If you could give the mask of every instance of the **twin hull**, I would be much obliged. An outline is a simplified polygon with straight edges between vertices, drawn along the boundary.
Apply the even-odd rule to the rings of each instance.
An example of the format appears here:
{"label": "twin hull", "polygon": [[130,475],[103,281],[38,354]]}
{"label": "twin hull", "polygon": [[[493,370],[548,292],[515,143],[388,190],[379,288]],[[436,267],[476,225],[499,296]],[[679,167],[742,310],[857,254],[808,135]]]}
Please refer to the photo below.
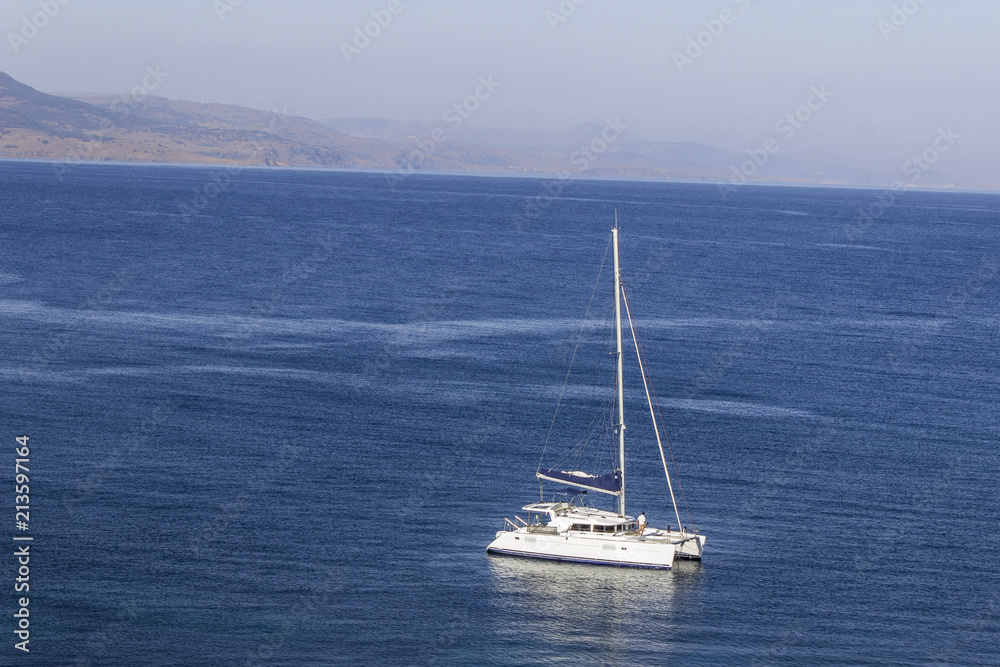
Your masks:
{"label": "twin hull", "polygon": [[652,530],[652,534],[664,535],[677,544],[675,558],[682,559],[701,560],[706,538],[704,535],[694,535],[690,533],[681,533],[676,531]]}
{"label": "twin hull", "polygon": [[561,534],[555,535],[523,532],[519,531],[500,531],[487,549],[487,553],[569,562],[655,569],[671,569],[675,554],[675,546],[669,543],[646,541],[639,537],[606,535],[602,536],[590,535]]}

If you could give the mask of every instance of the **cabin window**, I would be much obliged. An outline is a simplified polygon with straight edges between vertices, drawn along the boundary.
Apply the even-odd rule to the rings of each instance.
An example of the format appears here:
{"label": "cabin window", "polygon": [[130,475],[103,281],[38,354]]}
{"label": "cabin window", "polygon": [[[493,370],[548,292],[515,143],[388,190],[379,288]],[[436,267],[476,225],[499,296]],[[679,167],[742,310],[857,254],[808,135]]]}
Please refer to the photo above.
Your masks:
{"label": "cabin window", "polygon": [[572,524],[571,530],[578,531],[590,532],[592,530],[592,526],[588,524]]}

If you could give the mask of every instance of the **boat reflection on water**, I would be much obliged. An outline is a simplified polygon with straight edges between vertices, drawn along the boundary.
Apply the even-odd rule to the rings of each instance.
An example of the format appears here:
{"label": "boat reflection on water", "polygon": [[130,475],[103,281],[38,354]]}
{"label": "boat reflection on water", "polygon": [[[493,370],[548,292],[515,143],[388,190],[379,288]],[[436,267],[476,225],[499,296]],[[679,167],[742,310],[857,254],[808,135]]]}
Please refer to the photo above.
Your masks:
{"label": "boat reflection on water", "polygon": [[[540,646],[545,646],[549,661],[572,656],[588,660],[615,661],[626,656],[630,661],[661,660],[670,655],[675,642],[671,627],[683,628],[685,611],[690,612],[690,606],[699,602],[703,569],[700,561],[678,561],[670,572],[622,568],[595,568],[591,566],[539,560],[490,556],[488,562],[493,602],[499,617],[510,621],[504,632],[511,641],[529,639],[534,652],[531,662],[545,662],[537,655]],[[648,631],[657,628],[656,635]]]}

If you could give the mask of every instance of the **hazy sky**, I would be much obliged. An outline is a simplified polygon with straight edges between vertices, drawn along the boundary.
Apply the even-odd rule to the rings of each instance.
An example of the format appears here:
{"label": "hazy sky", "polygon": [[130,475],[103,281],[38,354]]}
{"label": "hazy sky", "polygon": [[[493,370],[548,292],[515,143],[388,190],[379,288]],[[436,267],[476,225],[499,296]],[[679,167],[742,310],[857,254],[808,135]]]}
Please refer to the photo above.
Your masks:
{"label": "hazy sky", "polygon": [[[994,158],[1000,155],[1000,3],[995,0],[710,0],[701,1],[553,0],[417,0],[332,1],[302,0],[4,0],[0,5],[0,70],[42,91],[126,94],[145,83],[151,94],[277,110],[318,119],[363,116],[440,121],[444,113],[477,91],[479,76],[499,83],[492,92],[482,86],[466,122],[477,126],[558,129],[617,117],[634,133],[656,140],[696,141],[745,152],[777,138],[783,151],[827,150],[849,156],[903,159],[931,145],[940,127],[959,135],[948,157]],[[799,119],[778,129],[777,122],[798,109]],[[354,40],[367,27],[372,36]],[[344,43],[356,49],[345,57]]]}

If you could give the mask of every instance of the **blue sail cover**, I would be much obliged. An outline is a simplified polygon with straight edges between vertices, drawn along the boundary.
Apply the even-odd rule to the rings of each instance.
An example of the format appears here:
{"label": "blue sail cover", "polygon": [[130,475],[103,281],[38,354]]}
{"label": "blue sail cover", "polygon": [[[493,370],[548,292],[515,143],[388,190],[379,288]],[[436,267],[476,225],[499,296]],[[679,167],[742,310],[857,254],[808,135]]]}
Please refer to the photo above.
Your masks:
{"label": "blue sail cover", "polygon": [[536,472],[536,478],[570,484],[577,487],[617,496],[621,489],[621,482],[620,471],[598,476],[591,475],[578,471],[561,471],[549,469]]}

